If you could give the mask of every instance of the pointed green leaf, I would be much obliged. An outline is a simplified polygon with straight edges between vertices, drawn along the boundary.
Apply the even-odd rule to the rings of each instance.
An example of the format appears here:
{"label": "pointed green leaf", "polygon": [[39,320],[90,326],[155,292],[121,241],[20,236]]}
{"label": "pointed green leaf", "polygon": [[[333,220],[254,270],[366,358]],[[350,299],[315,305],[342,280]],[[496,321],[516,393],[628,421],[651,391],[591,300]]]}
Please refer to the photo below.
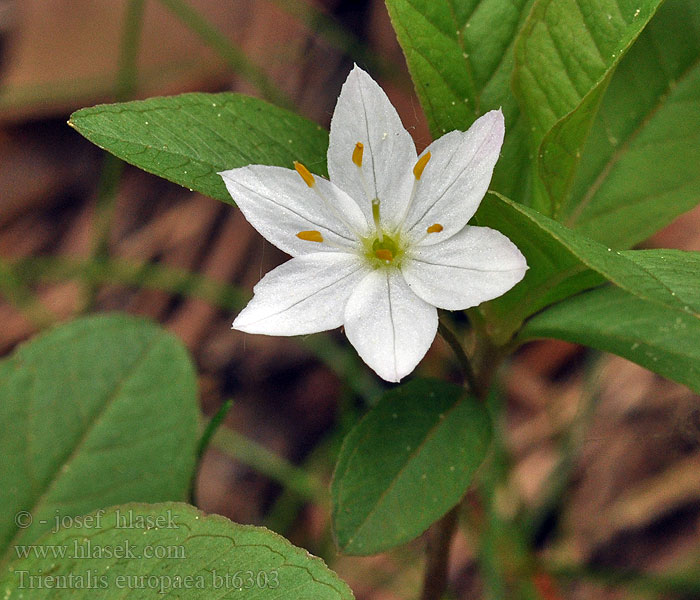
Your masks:
{"label": "pointed green leaf", "polygon": [[516,43],[515,54],[514,89],[529,123],[532,153],[537,158],[534,206],[546,214],[557,214],[560,205],[569,192],[585,139],[611,74],[622,57],[651,18],[663,0],[537,0]]}
{"label": "pointed green leaf", "polygon": [[186,504],[169,503],[165,504],[128,504],[99,511],[43,537],[33,546],[19,546],[12,551],[16,559],[0,579],[4,600],[27,598],[56,600],[92,598],[117,599],[132,597],[143,600],[169,597],[190,600],[218,598],[254,598],[262,600],[352,600],[353,593],[321,560],[292,545],[284,538],[264,528],[236,524],[221,516],[207,516]]}
{"label": "pointed green leaf", "polygon": [[[3,463],[0,485],[0,564],[11,556],[13,544],[30,542],[49,529],[57,515],[79,515],[103,506],[131,500],[149,501],[184,500],[193,472],[198,431],[195,372],[185,349],[171,334],[144,320],[122,315],[105,315],[77,320],[49,331],[24,345],[0,365],[0,453]],[[20,523],[14,518],[20,512],[31,516]]]}
{"label": "pointed green leaf", "polygon": [[700,312],[700,288],[698,281],[700,274],[700,252],[691,252],[673,249],[655,249],[653,250],[642,250],[624,251],[620,253],[625,258],[635,263],[653,276],[676,296],[684,306],[695,312]]}
{"label": "pointed green leaf", "polygon": [[583,155],[580,169],[570,201],[563,206],[560,215],[562,221],[588,236],[617,248],[629,247],[643,240],[700,201],[700,34],[700,4],[695,0],[668,0],[663,6],[619,65],[606,94]]}
{"label": "pointed green leaf", "polygon": [[315,173],[326,175],[326,152],[329,134],[321,127],[304,118],[255,98],[233,93],[208,94],[193,93],[183,95],[86,108],[72,114],[69,124],[92,142],[122,159],[149,172],[227,203],[233,202],[217,172],[250,164],[278,165],[291,168],[294,160],[299,160]]}
{"label": "pointed green leaf", "polygon": [[491,436],[491,428],[488,413],[482,404],[467,394],[460,386],[437,380],[417,379],[388,391],[344,440],[331,488],[333,504],[332,519],[337,545],[347,554],[366,555],[380,552],[409,541],[417,536],[459,502],[487,452]]}
{"label": "pointed green leaf", "polygon": [[616,286],[607,286],[584,293],[554,305],[528,321],[520,335],[521,341],[542,337],[551,337],[580,343],[622,356],[668,378],[682,383],[700,393],[700,288],[697,284],[697,275],[700,271],[700,253],[669,250],[649,250],[645,251],[629,251],[622,253],[625,258],[639,266],[662,283],[682,303],[676,307]]}
{"label": "pointed green leaf", "polygon": [[[386,0],[387,7],[432,131],[436,137],[456,128],[466,128],[481,114],[511,100],[509,81],[513,65],[512,47],[519,29],[530,9],[533,0],[517,0],[505,3],[500,0]],[[518,110],[513,104],[510,109]]]}
{"label": "pointed green leaf", "polygon": [[496,167],[491,187],[519,200],[527,187],[523,185],[528,167],[526,140],[527,134],[510,87],[513,64],[513,44],[534,0],[514,0],[507,2],[500,0],[386,0],[386,4],[433,135],[438,137],[454,129],[466,130],[476,118],[489,110],[502,107],[506,118],[506,136],[501,158]]}
{"label": "pointed green leaf", "polygon": [[504,342],[518,329],[524,319],[547,306],[583,290],[610,281],[634,295],[675,309],[682,309],[689,302],[674,290],[670,289],[664,280],[622,252],[618,252],[565,227],[552,219],[534,210],[494,194],[488,194],[477,213],[477,223],[499,229],[515,243],[527,258],[529,269],[524,279],[507,294],[480,307],[488,319],[492,334],[497,341]]}

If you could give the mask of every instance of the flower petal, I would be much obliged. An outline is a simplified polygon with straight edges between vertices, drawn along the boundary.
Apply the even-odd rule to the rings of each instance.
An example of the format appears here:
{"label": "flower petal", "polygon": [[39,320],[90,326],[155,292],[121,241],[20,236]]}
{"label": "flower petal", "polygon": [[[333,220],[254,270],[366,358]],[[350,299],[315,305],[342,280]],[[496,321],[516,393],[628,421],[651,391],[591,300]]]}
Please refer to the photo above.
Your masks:
{"label": "flower petal", "polygon": [[[331,122],[328,155],[328,168],[331,181],[358,201],[369,223],[372,223],[371,200],[376,197],[380,199],[382,222],[385,227],[393,227],[402,214],[413,184],[412,170],[417,157],[413,141],[409,133],[405,130],[397,113],[382,89],[366,72],[355,65],[342,88]],[[364,147],[361,169],[352,161],[353,151],[358,142],[362,143]],[[364,175],[365,186],[360,172]]]}
{"label": "flower petal", "polygon": [[254,288],[254,297],[234,321],[233,328],[249,333],[287,336],[308,334],[336,328],[343,324],[345,304],[356,285],[367,273],[367,269],[356,255],[339,252],[333,253],[318,252],[293,258],[267,274]]}
{"label": "flower petal", "polygon": [[379,376],[388,381],[397,382],[412,371],[428,350],[436,334],[438,321],[436,309],[418,297],[409,289],[399,271],[395,269],[377,269],[368,274],[356,287],[348,301],[345,310],[345,327],[346,335],[361,357]]}
{"label": "flower petal", "polygon": [[453,131],[434,141],[425,151],[431,153],[430,160],[425,168],[403,227],[414,240],[424,237],[428,227],[437,224],[443,225],[443,231],[426,237],[425,244],[434,244],[446,239],[460,231],[474,214],[488,188],[504,137],[504,118],[500,109],[487,113],[475,121],[467,132]]}
{"label": "flower petal", "polygon": [[503,234],[487,227],[466,226],[462,231],[440,244],[415,247],[403,261],[401,269],[408,286],[421,298],[432,305],[449,310],[462,310],[502,295],[520,281],[528,268],[524,257],[517,247]]}
{"label": "flower petal", "polygon": [[[353,199],[328,181],[315,176],[315,189],[310,188],[296,171],[280,167],[261,165],[252,165],[220,172],[230,194],[246,218],[261,235],[284,252],[294,256],[338,249],[332,245],[354,248],[358,246],[357,235],[367,235],[367,221]],[[318,231],[331,245],[303,240],[296,237],[300,231]],[[323,200],[319,193],[328,200]]]}

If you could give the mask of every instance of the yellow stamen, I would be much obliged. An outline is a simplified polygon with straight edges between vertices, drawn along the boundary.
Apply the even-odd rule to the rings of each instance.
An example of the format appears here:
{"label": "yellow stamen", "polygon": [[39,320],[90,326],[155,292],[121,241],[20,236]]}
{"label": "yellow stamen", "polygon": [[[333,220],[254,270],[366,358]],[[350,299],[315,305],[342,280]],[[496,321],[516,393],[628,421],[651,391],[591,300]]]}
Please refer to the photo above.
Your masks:
{"label": "yellow stamen", "polygon": [[427,232],[428,234],[433,233],[437,233],[442,232],[444,228],[441,224],[436,223],[432,225],[427,228]]}
{"label": "yellow stamen", "polygon": [[425,168],[431,157],[431,153],[427,151],[424,155],[419,158],[415,165],[413,169],[413,173],[417,181],[420,179]]}
{"label": "yellow stamen", "polygon": [[362,167],[363,151],[364,146],[361,142],[357,142],[353,151],[352,155],[352,159],[353,163],[359,167]]}
{"label": "yellow stamen", "polygon": [[307,241],[320,243],[324,242],[322,234],[316,230],[309,230],[307,231],[302,231],[296,234],[298,238]]}
{"label": "yellow stamen", "polygon": [[295,169],[299,174],[307,185],[311,188],[315,186],[315,180],[313,176],[307,168],[301,163],[297,161],[293,162]]}
{"label": "yellow stamen", "polygon": [[378,249],[376,250],[375,251],[375,256],[381,260],[383,260],[387,262],[389,262],[393,261],[393,254],[390,250],[386,249]]}

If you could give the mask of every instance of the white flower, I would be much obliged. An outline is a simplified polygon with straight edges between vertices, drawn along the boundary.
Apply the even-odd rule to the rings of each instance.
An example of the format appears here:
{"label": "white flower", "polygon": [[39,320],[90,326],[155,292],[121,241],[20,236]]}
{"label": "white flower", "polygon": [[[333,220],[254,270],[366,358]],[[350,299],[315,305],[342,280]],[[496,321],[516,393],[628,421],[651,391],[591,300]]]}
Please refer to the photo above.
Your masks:
{"label": "white flower", "polygon": [[398,115],[379,85],[366,73],[355,66],[343,87],[331,122],[328,156],[329,181],[313,176],[301,163],[294,163],[295,170],[271,166],[253,165],[221,172],[228,191],[247,219],[265,238],[293,258],[266,275],[254,288],[254,298],[234,321],[233,328],[250,333],[274,335],[306,335],[343,326],[349,340],[366,363],[383,379],[396,382],[411,372],[429,349],[438,329],[437,308],[460,311],[503,294],[522,279],[527,268],[525,258],[510,240],[494,229],[467,225],[487,190],[504,137],[504,120],[501,111],[492,111],[479,118],[467,132],[453,131],[436,140],[418,158],[412,138],[402,125]]}

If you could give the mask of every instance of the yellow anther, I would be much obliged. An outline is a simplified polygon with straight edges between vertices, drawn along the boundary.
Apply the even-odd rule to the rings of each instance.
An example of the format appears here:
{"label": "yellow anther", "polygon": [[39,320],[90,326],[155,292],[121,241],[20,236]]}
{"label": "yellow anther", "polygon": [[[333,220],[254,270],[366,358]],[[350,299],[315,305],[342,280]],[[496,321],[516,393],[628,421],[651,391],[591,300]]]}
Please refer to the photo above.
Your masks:
{"label": "yellow anther", "polygon": [[304,181],[309,187],[314,187],[315,183],[315,179],[308,169],[301,163],[297,161],[294,161],[294,167],[296,171],[297,171]]}
{"label": "yellow anther", "polygon": [[320,243],[324,242],[322,234],[316,230],[309,230],[307,231],[302,231],[296,234],[298,238],[307,241]]}
{"label": "yellow anther", "polygon": [[375,256],[381,260],[388,262],[393,261],[394,256],[390,250],[386,249],[380,249],[375,250]]}
{"label": "yellow anther", "polygon": [[364,146],[361,142],[357,142],[353,151],[352,155],[352,159],[353,163],[359,167],[362,167],[363,151]]}
{"label": "yellow anther", "polygon": [[433,233],[437,233],[442,232],[444,228],[441,224],[436,223],[432,225],[427,228],[427,232],[428,234]]}
{"label": "yellow anther", "polygon": [[418,181],[420,179],[425,168],[431,157],[431,153],[427,151],[424,155],[419,158],[415,165],[413,169],[413,174]]}

